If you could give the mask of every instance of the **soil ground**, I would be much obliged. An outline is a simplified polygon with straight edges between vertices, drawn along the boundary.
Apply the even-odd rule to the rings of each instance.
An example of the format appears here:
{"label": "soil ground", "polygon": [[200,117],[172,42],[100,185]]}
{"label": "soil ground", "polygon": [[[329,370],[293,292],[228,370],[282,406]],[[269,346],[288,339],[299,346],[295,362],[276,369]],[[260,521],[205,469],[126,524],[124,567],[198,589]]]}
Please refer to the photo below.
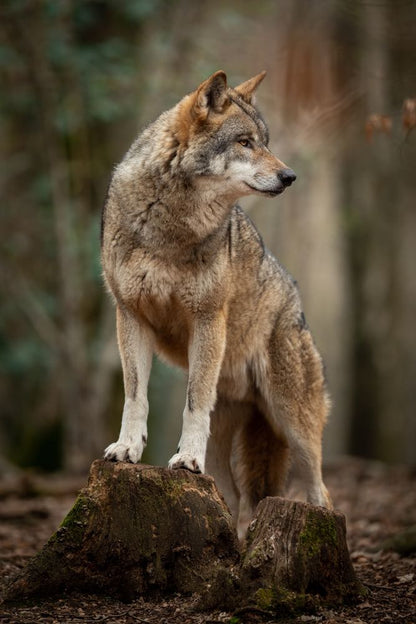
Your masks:
{"label": "soil ground", "polygon": [[[348,544],[355,569],[360,580],[369,590],[369,595],[358,604],[336,609],[324,609],[313,614],[299,615],[293,622],[332,624],[416,624],[416,553],[403,557],[392,551],[383,550],[383,542],[400,531],[416,524],[416,471],[401,467],[393,467],[357,459],[345,458],[328,467],[325,472],[326,482],[336,507],[346,515]],[[231,613],[221,611],[202,613],[195,611],[195,598],[175,595],[168,599],[148,601],[145,597],[127,605],[104,596],[72,595],[60,595],[47,600],[16,605],[0,605],[0,624],[88,624],[103,622],[107,624],[208,624],[251,624],[281,621],[269,613],[246,609]],[[55,477],[44,479],[25,477],[12,484],[0,481],[0,591],[41,547],[55,530],[74,502],[77,490],[83,483]]]}

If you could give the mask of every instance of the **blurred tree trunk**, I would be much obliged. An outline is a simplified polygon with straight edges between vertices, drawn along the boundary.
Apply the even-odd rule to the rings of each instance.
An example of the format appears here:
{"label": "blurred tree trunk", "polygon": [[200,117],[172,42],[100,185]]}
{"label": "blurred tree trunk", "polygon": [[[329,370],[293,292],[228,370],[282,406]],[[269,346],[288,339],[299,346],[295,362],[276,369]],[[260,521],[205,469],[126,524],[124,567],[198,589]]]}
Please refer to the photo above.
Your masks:
{"label": "blurred tree trunk", "polygon": [[[354,263],[356,338],[354,411],[352,450],[356,453],[392,461],[416,461],[415,399],[414,393],[416,338],[414,332],[409,331],[415,312],[415,298],[414,277],[409,274],[409,267],[416,265],[416,224],[410,189],[415,187],[414,176],[399,147],[400,131],[397,121],[391,134],[375,134],[366,146],[363,133],[357,140],[351,183],[355,224],[359,224],[353,235],[352,255]],[[400,24],[393,4],[362,6],[361,76],[366,114],[389,114],[394,105],[396,78],[395,38],[397,43]]]}
{"label": "blurred tree trunk", "polygon": [[[29,75],[36,95],[40,121],[36,130],[36,143],[27,145],[28,152],[33,151],[43,167],[43,173],[49,182],[56,261],[54,278],[57,300],[57,314],[51,314],[36,294],[37,286],[18,269],[7,285],[15,297],[35,331],[53,355],[57,370],[54,376],[60,395],[60,409],[63,422],[63,465],[67,471],[78,472],[87,470],[93,458],[101,455],[104,445],[104,412],[108,404],[112,375],[118,363],[114,327],[114,312],[107,298],[101,308],[95,332],[96,350],[92,351],[91,336],[87,334],[86,310],[90,307],[90,300],[94,295],[90,291],[83,258],[84,237],[89,234],[89,219],[86,196],[80,189],[91,161],[84,144],[80,147],[82,154],[71,153],[68,136],[58,130],[57,121],[74,112],[73,106],[82,107],[79,83],[71,71],[60,69],[65,75],[59,75],[48,48],[50,23],[45,17],[45,3],[31,3],[23,24],[21,15],[16,13],[11,31],[16,38],[13,42],[27,62]],[[57,13],[54,26],[61,34],[62,42],[68,43],[72,37],[71,2],[64,2]],[[81,171],[73,167],[75,158],[82,167]],[[85,126],[84,141],[88,134]]]}
{"label": "blurred tree trunk", "polygon": [[[390,95],[389,106],[396,112],[386,176],[390,187],[391,203],[389,207],[389,223],[392,239],[390,245],[392,252],[390,267],[391,281],[388,297],[391,308],[392,322],[388,332],[388,351],[383,354],[389,365],[382,381],[383,393],[380,400],[386,406],[380,419],[379,450],[388,460],[416,465],[416,395],[414,389],[416,377],[416,333],[414,329],[416,314],[416,282],[414,271],[416,264],[416,179],[415,175],[416,149],[415,127],[409,135],[400,126],[399,112],[405,98],[416,96],[414,83],[416,58],[415,32],[416,26],[416,3],[411,3],[401,11],[397,11],[397,4],[391,0],[387,17],[386,39],[393,37],[390,48],[388,91]],[[388,398],[385,394],[390,387],[391,378],[391,391]]]}
{"label": "blurred tree trunk", "polygon": [[85,414],[85,409],[88,403],[88,383],[89,375],[85,331],[81,313],[82,293],[82,278],[74,222],[76,215],[71,195],[68,163],[62,142],[54,127],[54,122],[57,118],[57,112],[59,88],[48,62],[47,51],[41,46],[48,40],[43,31],[45,22],[38,13],[36,45],[32,47],[34,71],[35,70],[41,109],[43,114],[40,139],[42,144],[46,146],[46,159],[51,187],[51,196],[55,230],[57,257],[57,278],[62,340],[60,359],[62,370],[60,378],[64,412],[64,440],[65,466],[70,471],[86,467],[92,450],[94,452],[94,437],[99,440],[101,431]]}
{"label": "blurred tree trunk", "polygon": [[[80,233],[83,227],[85,210],[82,194],[77,199],[71,189],[71,166],[62,139],[55,130],[54,122],[58,117],[58,107],[63,105],[56,100],[60,90],[48,61],[47,51],[39,45],[48,39],[42,30],[46,22],[38,15],[38,33],[37,42],[33,49],[33,63],[37,73],[37,86],[43,115],[40,141],[46,148],[46,159],[51,187],[51,196],[54,219],[57,255],[57,276],[61,342],[59,356],[61,371],[59,378],[62,399],[64,426],[64,466],[69,472],[85,471],[93,458],[101,455],[104,447],[104,423],[103,414],[108,401],[111,377],[115,366],[115,357],[114,312],[109,301],[104,304],[99,322],[99,353],[96,361],[91,360],[85,321],[84,310],[89,294],[81,263],[81,246]],[[67,91],[71,91],[72,102],[76,101],[79,87],[71,72],[66,72]],[[71,36],[70,23],[62,24],[62,31]],[[85,154],[81,160],[83,167],[88,167],[89,160]],[[69,21],[69,14],[63,17]]]}
{"label": "blurred tree trunk", "polygon": [[[388,174],[389,140],[386,136],[376,137],[377,145],[375,149],[364,145],[364,133],[357,138],[353,148],[359,163],[352,163],[353,176],[351,180],[353,209],[356,213],[357,230],[352,250],[354,266],[356,339],[355,344],[355,399],[352,437],[353,451],[359,454],[376,455],[378,422],[382,413],[380,376],[383,359],[382,351],[385,344],[390,304],[388,300],[388,277],[391,248],[390,225],[388,215],[388,205],[392,198],[389,190],[383,182],[383,178]],[[361,55],[360,76],[364,98],[364,114],[376,113],[386,110],[387,50],[384,37],[386,26],[386,6],[362,6]],[[360,141],[364,149],[359,151]],[[368,167],[370,159],[372,167]]]}

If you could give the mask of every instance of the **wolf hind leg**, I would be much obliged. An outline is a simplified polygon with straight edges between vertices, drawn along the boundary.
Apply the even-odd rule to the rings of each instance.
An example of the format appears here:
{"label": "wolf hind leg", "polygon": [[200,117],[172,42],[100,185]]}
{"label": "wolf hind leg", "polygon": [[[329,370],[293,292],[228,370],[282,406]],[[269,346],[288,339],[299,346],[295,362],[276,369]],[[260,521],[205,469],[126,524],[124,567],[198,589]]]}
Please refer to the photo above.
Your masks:
{"label": "wolf hind leg", "polygon": [[238,537],[243,539],[259,502],[267,496],[283,496],[285,492],[289,463],[289,449],[285,439],[281,432],[272,429],[264,413],[255,405],[251,405],[250,415],[237,430],[234,436],[231,452],[231,469],[235,485],[239,495],[238,517],[236,521]]}
{"label": "wolf hind leg", "polygon": [[332,504],[322,478],[322,434],[330,406],[330,401],[325,388],[322,362],[308,330],[294,327],[291,333],[285,336],[274,336],[270,349],[271,353],[270,368],[266,384],[263,390],[268,406],[269,421],[272,428],[283,431],[286,440],[290,449],[294,470],[301,479],[306,492],[307,501],[315,505],[331,508]]}
{"label": "wolf hind leg", "polygon": [[274,410],[277,415],[272,418],[278,427],[282,429],[290,451],[292,467],[295,474],[299,477],[306,494],[306,499],[311,504],[328,508],[332,508],[331,500],[322,477],[322,427],[316,419],[316,413],[306,410],[302,410],[297,406],[282,408],[281,404]]}
{"label": "wolf hind leg", "polygon": [[321,441],[320,436],[313,436],[310,438],[302,435],[290,428],[286,433],[291,453],[293,464],[293,471],[299,478],[305,490],[307,501],[311,504],[328,508],[332,508],[332,503],[328,492],[322,477]]}
{"label": "wolf hind leg", "polygon": [[239,500],[240,496],[235,484],[231,468],[231,454],[234,435],[243,422],[244,423],[248,415],[248,411],[246,405],[218,396],[217,402],[215,408],[211,414],[210,436],[208,440],[206,456],[206,472],[213,477],[217,486],[224,498],[230,510],[235,525],[238,512]]}

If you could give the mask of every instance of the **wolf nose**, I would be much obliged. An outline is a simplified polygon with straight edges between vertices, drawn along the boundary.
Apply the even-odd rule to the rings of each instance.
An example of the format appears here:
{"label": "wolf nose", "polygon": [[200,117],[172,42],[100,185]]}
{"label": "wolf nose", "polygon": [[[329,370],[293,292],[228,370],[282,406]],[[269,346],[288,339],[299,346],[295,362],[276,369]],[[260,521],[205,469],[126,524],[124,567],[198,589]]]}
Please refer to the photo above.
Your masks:
{"label": "wolf nose", "polygon": [[296,175],[294,171],[290,168],[286,168],[281,170],[278,174],[279,179],[282,183],[284,187],[290,186],[296,179]]}

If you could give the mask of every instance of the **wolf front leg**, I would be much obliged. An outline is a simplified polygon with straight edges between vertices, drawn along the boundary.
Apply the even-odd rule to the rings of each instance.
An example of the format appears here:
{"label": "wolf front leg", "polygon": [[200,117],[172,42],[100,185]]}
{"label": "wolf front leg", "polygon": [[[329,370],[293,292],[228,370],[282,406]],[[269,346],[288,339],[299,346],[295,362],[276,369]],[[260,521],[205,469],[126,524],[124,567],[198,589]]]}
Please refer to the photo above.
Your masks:
{"label": "wolf front leg", "polygon": [[210,414],[215,405],[217,385],[225,349],[226,331],[226,323],[224,314],[221,310],[214,318],[198,318],[195,323],[191,342],[189,348],[189,372],[186,403],[183,415],[183,422],[182,433],[177,453],[169,460],[169,468],[185,468],[197,473],[205,471],[205,460],[206,450],[210,429]]}
{"label": "wolf front leg", "polygon": [[153,352],[153,338],[150,331],[126,311],[117,307],[117,332],[120,355],[122,364],[125,394],[125,400],[120,433],[118,441],[109,445],[106,449],[104,455],[106,459],[122,461],[139,462],[147,442],[147,422],[148,410],[147,389],[151,368]]}

